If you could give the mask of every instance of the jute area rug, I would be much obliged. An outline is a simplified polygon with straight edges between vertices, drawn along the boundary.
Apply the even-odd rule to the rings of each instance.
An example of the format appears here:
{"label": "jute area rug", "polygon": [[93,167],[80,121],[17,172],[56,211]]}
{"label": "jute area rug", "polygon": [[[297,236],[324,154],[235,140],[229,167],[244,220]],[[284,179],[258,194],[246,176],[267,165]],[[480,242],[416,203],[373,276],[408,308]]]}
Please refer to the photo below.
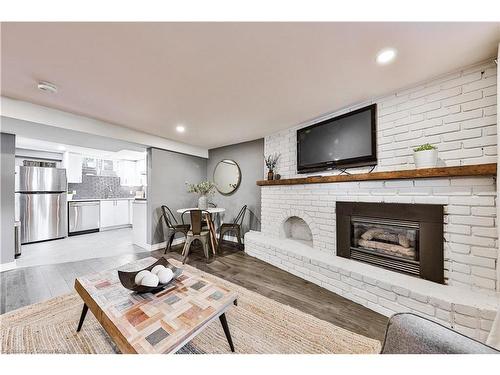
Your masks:
{"label": "jute area rug", "polygon": [[[288,306],[206,273],[204,275],[207,279],[221,283],[238,292],[238,306],[230,309],[226,314],[235,347],[236,353],[263,354],[321,354],[343,353],[362,354],[377,353],[380,349],[380,342],[349,331]],[[4,354],[25,353],[31,354],[42,353],[70,353],[75,354],[100,353],[119,353],[118,349],[108,335],[89,311],[81,332],[77,333],[76,328],[82,308],[82,301],[76,293],[71,293],[19,309],[0,316],[0,352]],[[219,320],[215,320],[193,340],[177,353],[231,353]],[[192,267],[187,266],[191,272],[204,273]]]}

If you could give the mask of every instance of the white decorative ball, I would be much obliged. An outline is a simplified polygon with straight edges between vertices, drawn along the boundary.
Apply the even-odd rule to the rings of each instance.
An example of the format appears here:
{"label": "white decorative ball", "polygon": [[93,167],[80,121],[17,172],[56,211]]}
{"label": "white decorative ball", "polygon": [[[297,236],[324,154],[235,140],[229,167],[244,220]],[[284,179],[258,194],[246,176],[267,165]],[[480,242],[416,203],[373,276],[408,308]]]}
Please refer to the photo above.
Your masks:
{"label": "white decorative ball", "polygon": [[159,279],[157,275],[150,273],[149,274],[143,277],[140,285],[150,287],[154,287],[158,286],[159,282]]}
{"label": "white decorative ball", "polygon": [[161,284],[165,284],[172,280],[173,276],[173,273],[171,269],[169,268],[165,268],[164,270],[160,270],[157,275]]}
{"label": "white decorative ball", "polygon": [[166,268],[162,265],[156,265],[156,266],[152,268],[151,273],[155,274],[156,275],[162,270]]}
{"label": "white decorative ball", "polygon": [[138,272],[135,277],[135,281],[134,279],[136,285],[140,285],[141,281],[146,275],[150,274],[150,271],[146,270],[141,270],[143,271]]}

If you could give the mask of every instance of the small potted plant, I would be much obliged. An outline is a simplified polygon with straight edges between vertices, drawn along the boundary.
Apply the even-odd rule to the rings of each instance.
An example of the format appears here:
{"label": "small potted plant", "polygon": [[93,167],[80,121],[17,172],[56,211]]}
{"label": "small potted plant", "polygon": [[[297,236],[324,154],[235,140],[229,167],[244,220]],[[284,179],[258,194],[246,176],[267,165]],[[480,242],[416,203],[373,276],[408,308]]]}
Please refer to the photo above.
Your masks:
{"label": "small potted plant", "polygon": [[198,204],[198,208],[204,210],[208,209],[208,200],[207,196],[214,193],[215,184],[210,181],[203,181],[197,184],[191,184],[186,181],[187,189],[188,193],[194,193],[199,194]]}
{"label": "small potted plant", "polygon": [[273,153],[265,157],[265,162],[266,166],[268,169],[268,180],[273,180],[274,176],[274,172],[281,154],[278,153]]}
{"label": "small potted plant", "polygon": [[428,143],[420,146],[414,149],[414,159],[415,165],[417,169],[426,168],[431,168],[436,167],[438,159],[438,151],[436,147]]}

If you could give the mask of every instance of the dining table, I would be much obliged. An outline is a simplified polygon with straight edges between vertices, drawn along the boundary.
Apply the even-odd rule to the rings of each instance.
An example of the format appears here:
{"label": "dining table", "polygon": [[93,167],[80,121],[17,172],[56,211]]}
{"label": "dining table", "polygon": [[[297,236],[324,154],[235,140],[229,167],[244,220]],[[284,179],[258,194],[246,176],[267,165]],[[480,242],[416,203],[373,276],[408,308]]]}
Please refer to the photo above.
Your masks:
{"label": "dining table", "polygon": [[[211,215],[212,219],[215,214],[217,216],[217,220],[215,220],[215,222],[218,228],[220,226],[222,222],[220,217],[220,213],[221,214],[225,212],[225,208],[217,207],[208,207],[207,209],[201,210],[207,212]],[[196,207],[193,207],[189,208],[180,208],[175,211],[181,215],[185,212],[187,212],[192,210],[196,210],[200,209]]]}
{"label": "dining table", "polygon": [[[210,213],[211,214],[220,214],[224,212],[225,212],[225,208],[217,207],[208,207],[207,209],[203,209],[202,211],[206,211]],[[200,209],[196,207],[191,207],[193,208],[183,208],[177,209],[177,213],[181,214],[187,211],[196,210]]]}

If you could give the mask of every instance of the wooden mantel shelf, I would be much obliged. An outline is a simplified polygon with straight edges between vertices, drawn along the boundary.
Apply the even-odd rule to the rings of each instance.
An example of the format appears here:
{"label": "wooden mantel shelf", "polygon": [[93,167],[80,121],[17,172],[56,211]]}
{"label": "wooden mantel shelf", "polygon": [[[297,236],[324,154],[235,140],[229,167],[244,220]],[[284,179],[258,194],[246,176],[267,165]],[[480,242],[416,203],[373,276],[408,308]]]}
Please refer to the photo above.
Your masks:
{"label": "wooden mantel shelf", "polygon": [[366,173],[346,175],[313,176],[309,177],[274,180],[260,180],[255,183],[260,186],[289,185],[327,183],[358,181],[385,180],[406,179],[434,178],[441,177],[447,178],[452,177],[477,176],[496,176],[497,172],[497,163],[483,164],[463,166],[430,168],[381,172]]}

